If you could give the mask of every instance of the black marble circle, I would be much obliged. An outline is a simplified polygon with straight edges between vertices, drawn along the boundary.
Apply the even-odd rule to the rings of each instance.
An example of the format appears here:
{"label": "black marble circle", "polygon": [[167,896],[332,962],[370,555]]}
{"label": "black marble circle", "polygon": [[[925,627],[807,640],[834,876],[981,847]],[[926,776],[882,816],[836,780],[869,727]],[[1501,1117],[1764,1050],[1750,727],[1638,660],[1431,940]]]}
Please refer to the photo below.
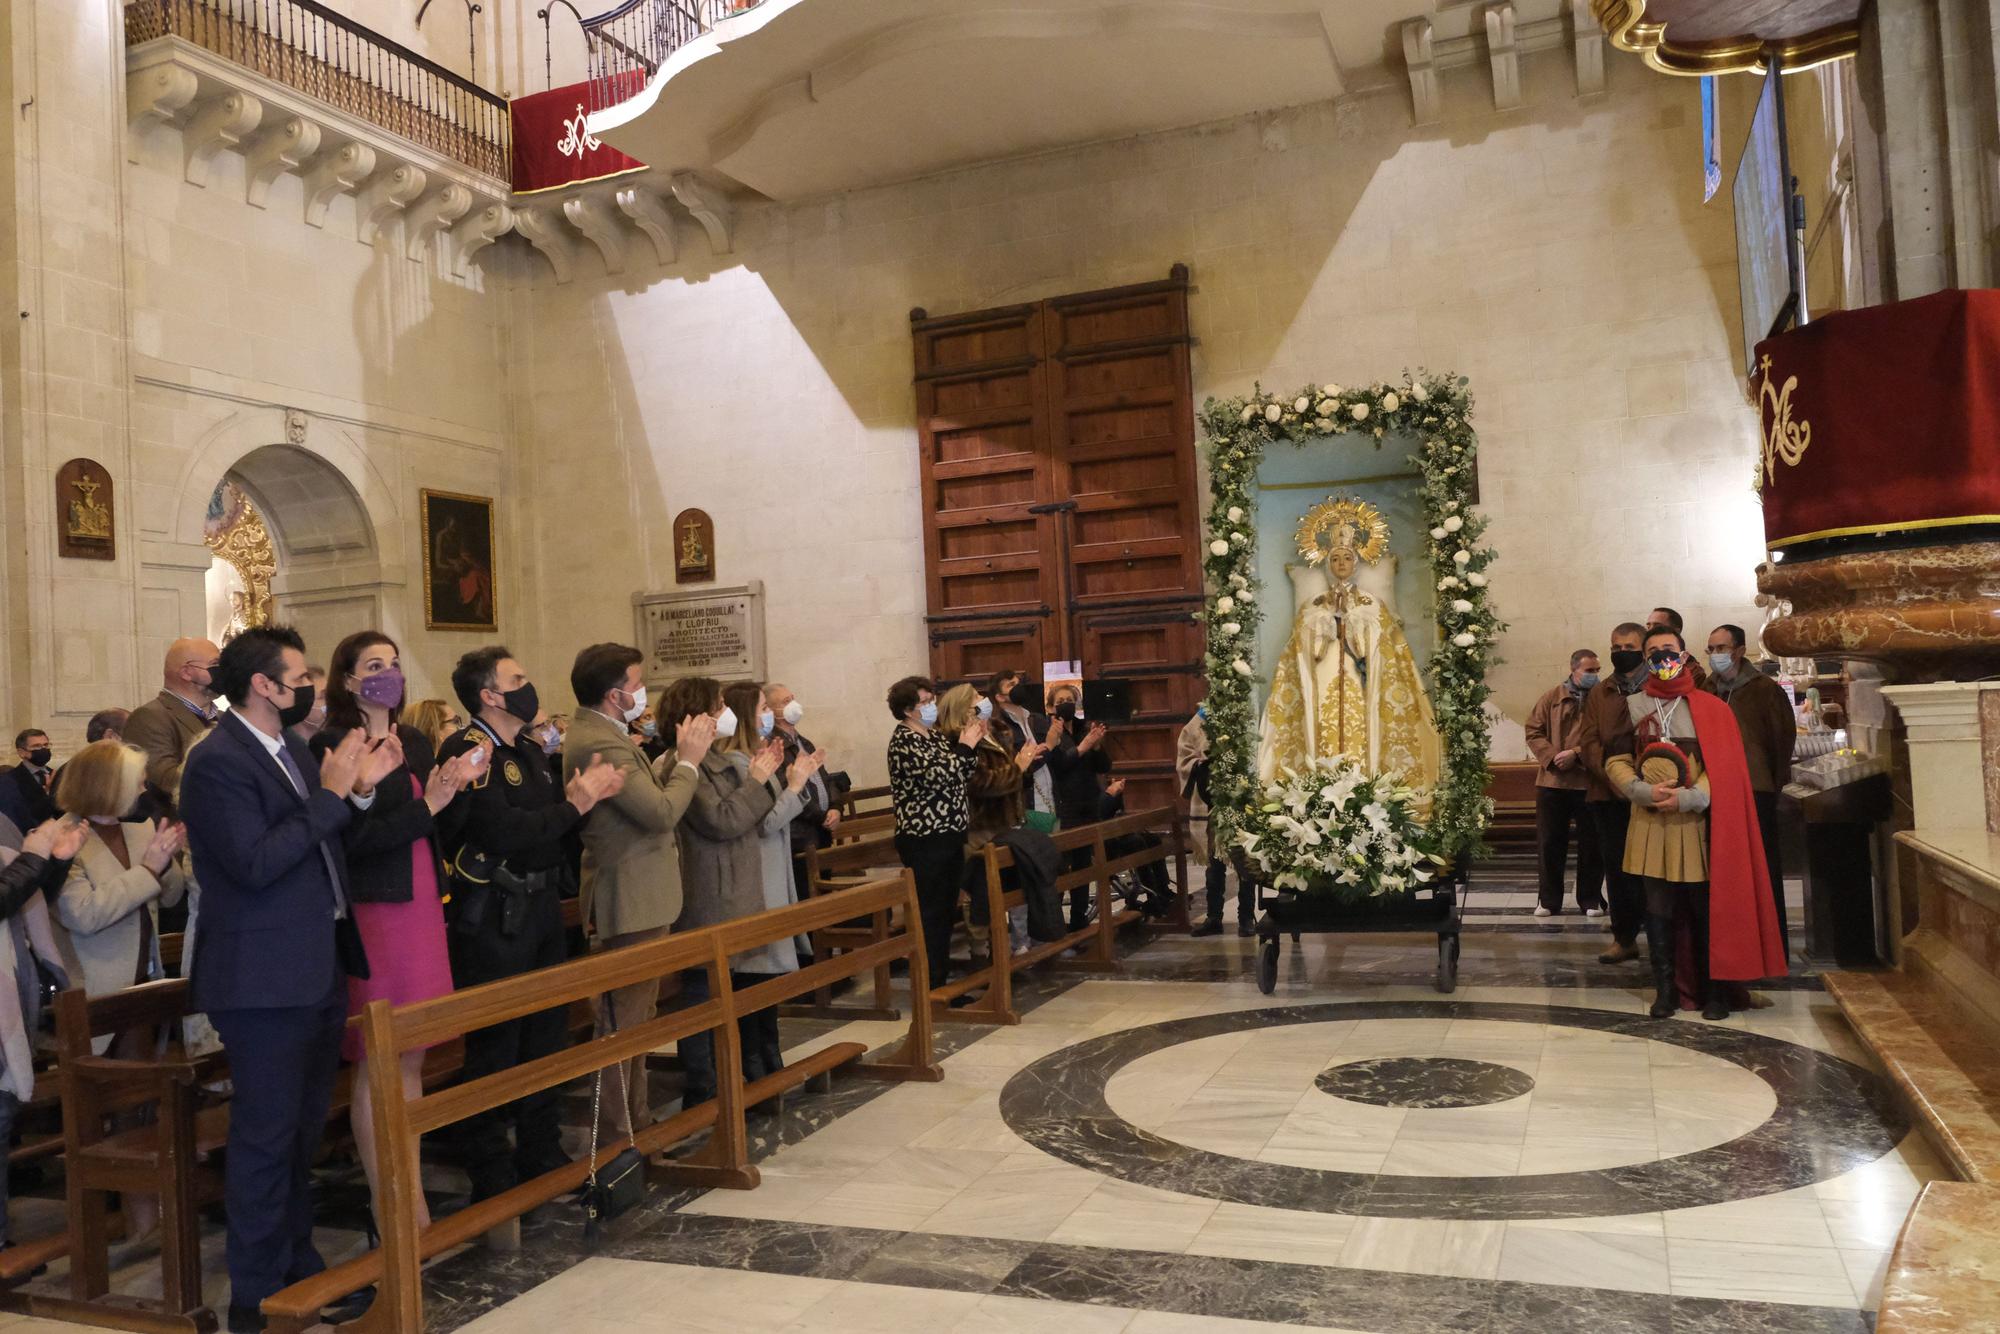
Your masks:
{"label": "black marble circle", "polygon": [[[1454,1001],[1379,1001],[1304,1005],[1224,1012],[1144,1026],[1084,1041],[1038,1060],[1013,1076],[1001,1091],[1000,1110],[1013,1132],[1052,1156],[1110,1176],[1182,1194],[1304,1211],[1402,1218],[1520,1220],[1637,1214],[1759,1197],[1829,1179],[1890,1153],[1908,1132],[1908,1123],[1884,1080],[1849,1061],[1796,1044],[1724,1025],[1654,1020],[1630,1013],[1556,1006]],[[1563,1026],[1676,1045],[1734,1063],[1763,1079],[1776,1093],[1777,1109],[1763,1124],[1733,1140],[1684,1155],[1594,1170],[1510,1176],[1426,1176],[1345,1172],[1255,1161],[1195,1148],[1135,1127],[1110,1109],[1105,1088],[1119,1069],[1151,1053],[1219,1034],[1298,1024],[1405,1018],[1473,1019]]]}
{"label": "black marble circle", "polygon": [[1340,1099],[1387,1107],[1441,1109],[1476,1107],[1507,1101],[1533,1091],[1535,1079],[1519,1069],[1483,1061],[1450,1057],[1390,1057],[1355,1061],[1329,1067],[1314,1079],[1317,1088]]}

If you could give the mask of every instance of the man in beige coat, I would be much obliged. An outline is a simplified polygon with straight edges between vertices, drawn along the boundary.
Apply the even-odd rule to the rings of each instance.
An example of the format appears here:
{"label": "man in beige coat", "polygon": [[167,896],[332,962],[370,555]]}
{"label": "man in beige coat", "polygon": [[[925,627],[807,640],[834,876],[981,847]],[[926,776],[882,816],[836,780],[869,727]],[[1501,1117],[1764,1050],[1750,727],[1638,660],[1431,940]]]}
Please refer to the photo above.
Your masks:
{"label": "man in beige coat", "polygon": [[122,739],[145,753],[147,785],[157,800],[170,806],[177,801],[182,766],[188,749],[214,726],[217,717],[212,676],[221,652],[210,640],[184,637],[169,645],[163,668],[163,687],[156,697],[133,709],[122,730]]}
{"label": "man in beige coat", "polygon": [[[713,718],[677,719],[675,763],[657,775],[628,728],[647,706],[638,649],[606,642],[584,648],[576,658],[570,680],[579,706],[563,742],[564,780],[599,756],[623,775],[624,788],[598,805],[582,828],[581,906],[586,926],[600,949],[618,948],[664,937],[682,909],[681,871],[675,831],[696,789],[697,765],[713,741]],[[658,1005],[658,978],[608,992],[598,1023],[600,1032],[628,1028],[652,1018]],[[635,1132],[651,1122],[644,1058],[626,1064],[624,1096]],[[604,1121],[605,1133],[625,1134],[613,1115]]]}

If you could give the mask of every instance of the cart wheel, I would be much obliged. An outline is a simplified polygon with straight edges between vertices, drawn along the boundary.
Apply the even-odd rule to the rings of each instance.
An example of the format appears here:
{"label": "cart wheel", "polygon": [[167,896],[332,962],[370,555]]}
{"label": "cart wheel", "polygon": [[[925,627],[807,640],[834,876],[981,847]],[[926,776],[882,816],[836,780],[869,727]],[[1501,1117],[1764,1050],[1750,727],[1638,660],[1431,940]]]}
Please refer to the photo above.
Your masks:
{"label": "cart wheel", "polygon": [[1280,944],[1276,936],[1265,939],[1259,950],[1257,966],[1257,983],[1260,991],[1267,996],[1275,991]]}
{"label": "cart wheel", "polygon": [[1441,993],[1449,994],[1455,990],[1459,952],[1459,938],[1454,935],[1439,937],[1436,989]]}

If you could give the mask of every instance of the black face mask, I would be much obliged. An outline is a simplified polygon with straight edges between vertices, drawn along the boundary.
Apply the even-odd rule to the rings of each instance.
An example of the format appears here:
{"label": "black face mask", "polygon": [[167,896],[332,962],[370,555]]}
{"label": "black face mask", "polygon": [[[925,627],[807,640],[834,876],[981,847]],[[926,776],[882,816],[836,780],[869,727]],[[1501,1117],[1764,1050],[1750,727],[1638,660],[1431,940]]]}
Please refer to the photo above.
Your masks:
{"label": "black face mask", "polygon": [[1638,668],[1645,658],[1640,650],[1614,649],[1610,656],[1613,671],[1619,675],[1628,675]]}
{"label": "black face mask", "polygon": [[52,760],[52,750],[47,747],[38,747],[28,752],[28,761],[30,765],[40,768],[48,767]]}
{"label": "black face mask", "polygon": [[1077,706],[1074,702],[1066,700],[1057,705],[1055,709],[1055,715],[1067,723],[1075,720],[1077,713]]}
{"label": "black face mask", "polygon": [[293,699],[290,704],[278,707],[278,717],[281,727],[290,728],[300,723],[311,713],[316,697],[316,685],[309,681],[293,689]]}
{"label": "black face mask", "polygon": [[502,692],[503,705],[508,713],[525,723],[531,723],[539,711],[538,696],[534,684],[530,681],[511,691]]}

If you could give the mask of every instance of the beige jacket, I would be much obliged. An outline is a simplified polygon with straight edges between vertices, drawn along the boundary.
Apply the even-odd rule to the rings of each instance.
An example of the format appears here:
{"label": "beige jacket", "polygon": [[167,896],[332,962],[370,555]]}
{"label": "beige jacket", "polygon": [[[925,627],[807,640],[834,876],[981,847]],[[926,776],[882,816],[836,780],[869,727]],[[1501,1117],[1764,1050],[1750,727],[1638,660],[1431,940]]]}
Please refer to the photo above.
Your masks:
{"label": "beige jacket", "polygon": [[593,922],[600,939],[668,927],[682,914],[682,880],[676,832],[696,788],[696,771],[690,766],[676,763],[663,778],[656,776],[645,755],[631,740],[625,728],[591,709],[578,709],[566,735],[562,755],[562,775],[564,782],[599,755],[624,773],[623,790],[593,808],[582,825],[581,907],[585,922]]}
{"label": "beige jacket", "polygon": [[[1564,683],[1558,685],[1541,696],[1531,710],[1524,727],[1526,742],[1538,766],[1535,786],[1584,792],[1591,785],[1591,775],[1582,755],[1584,712],[1581,701]],[[1554,766],[1555,756],[1564,751],[1575,752],[1572,764],[1565,770]]]}
{"label": "beige jacket", "polygon": [[121,734],[126,743],[137,747],[146,754],[146,777],[149,784],[158,794],[177,804],[181,772],[188,749],[210,731],[210,725],[181,699],[163,689],[157,696],[132,711]]}
{"label": "beige jacket", "polygon": [[[72,981],[94,997],[133,986],[141,971],[142,920],[156,911],[154,904],[175,905],[185,894],[188,882],[178,862],[170,862],[165,872],[157,878],[142,864],[156,831],[151,822],[127,822],[122,825],[131,868],[122,865],[94,827],[75,858],[54,906],[59,928],[57,943]],[[142,964],[145,977],[161,976],[155,922],[150,949]],[[109,1046],[108,1034],[94,1045],[100,1053]]]}
{"label": "beige jacket", "polygon": [[1209,744],[1202,716],[1198,713],[1191,716],[1178,735],[1176,754],[1177,788],[1188,791],[1189,836],[1195,858],[1203,863],[1209,860],[1209,808],[1198,791],[1189,789],[1189,783],[1196,765],[1208,756]]}

